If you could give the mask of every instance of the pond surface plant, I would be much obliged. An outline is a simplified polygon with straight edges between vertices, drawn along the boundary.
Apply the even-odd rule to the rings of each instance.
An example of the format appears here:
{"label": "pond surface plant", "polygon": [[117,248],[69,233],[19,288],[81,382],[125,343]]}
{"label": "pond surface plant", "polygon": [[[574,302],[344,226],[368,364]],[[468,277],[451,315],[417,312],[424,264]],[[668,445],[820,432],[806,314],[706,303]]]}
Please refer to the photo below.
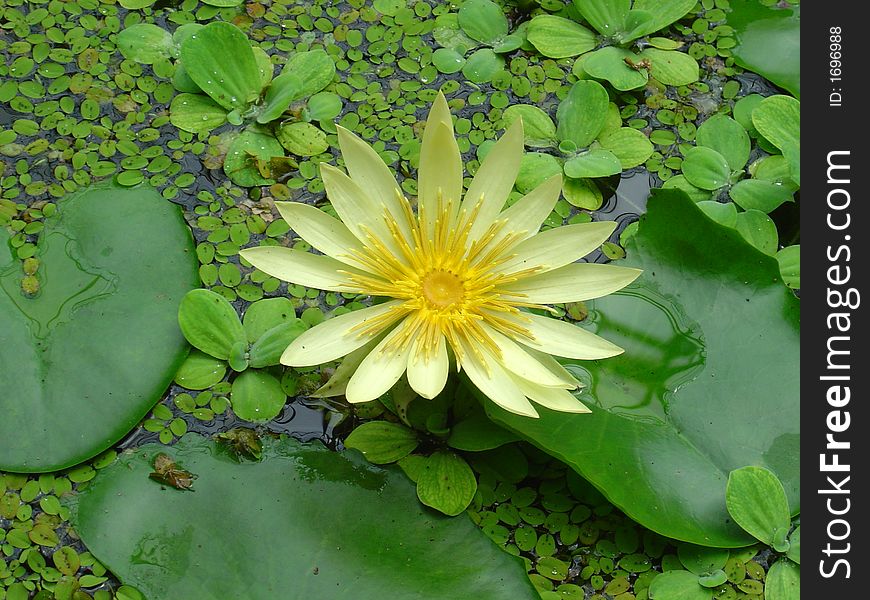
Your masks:
{"label": "pond surface plant", "polygon": [[[136,600],[181,597],[487,597],[553,600],[795,600],[799,595],[800,537],[796,371],[800,270],[799,73],[795,66],[799,5],[771,0],[456,0],[276,0],[261,3],[233,0],[5,0],[0,12],[0,339],[0,599]],[[421,275],[416,298],[456,307],[460,280],[463,301],[484,299],[519,330],[489,334],[490,321],[466,325],[455,346],[394,311],[349,354],[329,350],[320,332],[394,307],[397,286],[363,287],[417,251],[462,235],[477,236],[476,221],[497,239],[433,255],[443,263]],[[603,297],[541,296],[560,287],[519,288],[562,270],[643,274]],[[496,288],[467,290],[460,253],[497,251],[507,252],[478,274],[499,277]],[[551,347],[579,337],[618,356],[566,359]],[[252,251],[294,258],[292,277],[245,258]],[[524,319],[560,331],[536,351],[521,330]],[[549,272],[524,274],[517,248],[541,263],[567,261]],[[307,366],[280,364],[288,345],[295,353]]]}
{"label": "pond surface plant", "polygon": [[678,51],[680,43],[668,38],[654,37],[639,43],[639,39],[663,29],[687,14],[696,3],[691,0],[582,0],[574,0],[572,7],[576,16],[581,18],[596,30],[597,34],[572,19],[556,15],[538,15],[529,22],[527,35],[530,42],[543,55],[554,58],[565,58],[581,55],[574,67],[575,74],[585,74],[590,77],[608,81],[616,90],[630,90],[645,86],[650,76],[665,85],[686,85],[698,80],[698,65],[694,58]]}

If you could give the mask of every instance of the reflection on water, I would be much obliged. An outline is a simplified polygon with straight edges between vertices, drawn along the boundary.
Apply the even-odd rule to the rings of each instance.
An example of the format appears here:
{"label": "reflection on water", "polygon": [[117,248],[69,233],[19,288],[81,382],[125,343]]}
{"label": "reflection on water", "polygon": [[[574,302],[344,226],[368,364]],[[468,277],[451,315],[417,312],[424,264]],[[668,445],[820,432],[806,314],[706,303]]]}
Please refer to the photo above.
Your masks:
{"label": "reflection on water", "polygon": [[[625,349],[625,354],[599,362],[588,362],[567,367],[588,387],[580,398],[616,414],[658,420],[666,419],[674,393],[702,373],[706,363],[706,353],[703,335],[697,323],[693,321],[670,299],[647,284],[635,286],[589,304],[591,309],[586,323],[599,335]],[[608,313],[621,315],[618,323],[607,318]],[[601,368],[606,361],[606,369]]]}

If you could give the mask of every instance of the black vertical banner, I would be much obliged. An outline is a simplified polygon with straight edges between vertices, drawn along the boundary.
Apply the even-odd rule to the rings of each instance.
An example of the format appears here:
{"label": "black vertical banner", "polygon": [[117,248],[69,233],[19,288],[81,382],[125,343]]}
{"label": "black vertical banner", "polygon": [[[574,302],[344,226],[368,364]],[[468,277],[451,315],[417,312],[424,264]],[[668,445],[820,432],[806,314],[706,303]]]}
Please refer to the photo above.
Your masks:
{"label": "black vertical banner", "polygon": [[867,232],[870,222],[865,180],[870,179],[867,145],[862,139],[866,103],[860,85],[867,72],[860,54],[868,40],[863,23],[864,3],[836,1],[802,3],[801,28],[802,175],[801,204],[802,246],[801,399],[802,439],[802,596],[809,599],[866,597],[867,520],[869,475],[866,465],[870,422],[866,391],[870,370],[865,346],[870,342],[866,325],[867,272],[870,267]]}

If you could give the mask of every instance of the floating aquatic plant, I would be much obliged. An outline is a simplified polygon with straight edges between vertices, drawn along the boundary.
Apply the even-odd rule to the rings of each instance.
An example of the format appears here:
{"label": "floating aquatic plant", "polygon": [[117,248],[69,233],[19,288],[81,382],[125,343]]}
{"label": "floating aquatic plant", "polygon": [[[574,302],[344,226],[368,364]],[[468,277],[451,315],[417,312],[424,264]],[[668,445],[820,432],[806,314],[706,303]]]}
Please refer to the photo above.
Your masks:
{"label": "floating aquatic plant", "polygon": [[532,312],[546,310],[546,304],[599,298],[623,287],[639,276],[639,270],[609,265],[574,263],[606,241],[617,225],[611,222],[575,224],[537,234],[559,197],[561,175],[554,176],[503,211],[522,161],[522,121],[516,121],[493,147],[472,180],[462,202],[463,168],[446,99],[439,93],[427,120],[421,148],[416,215],[386,165],[370,146],[346,130],[339,129],[339,140],[349,175],[327,164],[320,165],[325,188],[340,221],[307,204],[275,203],[290,226],[325,257],[279,246],[246,249],[240,254],[255,267],[278,278],[310,287],[390,298],[386,302],[328,320],[298,337],[280,357],[283,365],[312,366],[347,356],[341,367],[352,375],[332,393],[344,393],[350,402],[366,402],[381,396],[406,373],[411,387],[424,398],[435,398],[444,388],[452,361],[483,393],[514,414],[538,416],[529,399],[553,409],[574,412],[587,410],[570,392],[578,382],[549,355],[592,360],[614,356],[622,351],[618,346],[570,324]]}
{"label": "floating aquatic plant", "polygon": [[183,25],[172,34],[153,24],[136,24],[119,33],[119,46],[127,58],[149,64],[163,58],[178,57],[172,83],[179,92],[170,105],[170,121],[181,130],[192,133],[207,133],[227,123],[249,128],[232,138],[223,169],[234,183],[244,186],[267,185],[275,182],[276,175],[297,168],[295,161],[284,158],[285,151],[301,157],[320,154],[328,148],[325,134],[311,122],[330,120],[339,114],[342,104],[338,95],[322,91],[335,76],[335,63],[323,49],[296,52],[289,57],[278,76],[274,76],[272,60],[260,47],[254,47],[240,29],[229,23],[217,21],[204,26],[195,23]]}
{"label": "floating aquatic plant", "polygon": [[[433,32],[435,39],[442,47],[435,51],[432,57],[433,63],[440,72],[449,74],[462,71],[463,76],[473,83],[491,82],[498,73],[504,72],[505,62],[503,56],[527,44],[525,33],[528,23],[523,23],[513,32],[509,32],[510,25],[502,7],[491,0],[468,0],[462,4],[457,13],[449,13],[441,15],[436,19],[436,26]],[[476,48],[474,52],[466,58],[466,52]]]}
{"label": "floating aquatic plant", "polygon": [[652,155],[653,145],[644,133],[634,128],[623,127],[618,107],[610,101],[606,89],[596,81],[577,81],[557,109],[558,126],[538,107],[525,104],[512,105],[505,110],[504,117],[508,124],[522,118],[524,125],[525,145],[534,148],[557,149],[562,158],[543,152],[532,152],[524,156],[516,186],[522,191],[528,191],[554,173],[564,172],[563,194],[575,206],[593,210],[600,208],[603,200],[602,192],[592,180],[618,174],[625,170],[641,165]]}
{"label": "floating aquatic plant", "polygon": [[196,289],[187,293],[181,302],[178,314],[179,325],[185,337],[196,349],[181,366],[175,377],[176,383],[192,390],[206,389],[223,379],[227,365],[238,374],[233,380],[230,398],[234,411],[240,418],[254,422],[265,422],[278,415],[286,402],[286,395],[278,378],[266,369],[278,364],[282,352],[290,342],[307,329],[308,325],[296,316],[292,304],[285,298],[275,298],[253,302],[245,313],[244,321],[240,320],[234,308],[223,296],[205,289]]}
{"label": "floating aquatic plant", "polygon": [[693,0],[574,0],[573,7],[579,15],[598,32],[596,33],[573,20],[561,16],[546,14],[537,16],[530,21],[527,34],[529,42],[543,55],[552,58],[580,57],[574,67],[574,73],[608,81],[618,90],[629,90],[643,87],[651,77],[666,85],[686,85],[698,80],[699,70],[697,62],[689,55],[678,51],[683,43],[662,37],[645,37],[670,25],[688,13],[697,2]]}

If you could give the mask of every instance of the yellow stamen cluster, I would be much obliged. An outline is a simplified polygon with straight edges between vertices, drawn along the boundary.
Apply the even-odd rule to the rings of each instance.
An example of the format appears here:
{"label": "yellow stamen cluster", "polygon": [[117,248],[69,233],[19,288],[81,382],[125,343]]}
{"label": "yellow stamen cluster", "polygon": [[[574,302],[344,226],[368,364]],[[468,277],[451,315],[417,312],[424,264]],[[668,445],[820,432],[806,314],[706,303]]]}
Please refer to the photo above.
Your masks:
{"label": "yellow stamen cluster", "polygon": [[[360,294],[384,296],[404,301],[384,314],[358,327],[359,335],[375,335],[403,317],[408,317],[384,351],[399,351],[414,343],[418,357],[428,362],[437,350],[442,333],[459,360],[468,348],[485,364],[484,356],[478,348],[483,347],[498,358],[501,354],[498,347],[481,325],[485,324],[510,337],[532,339],[529,331],[515,322],[524,318],[518,307],[542,307],[517,300],[514,292],[507,301],[499,287],[540,272],[540,266],[509,274],[498,272],[497,268],[515,257],[509,251],[526,232],[505,232],[506,220],[496,220],[483,235],[469,244],[469,237],[483,202],[481,197],[470,212],[457,209],[452,199],[445,200],[439,190],[437,206],[433,215],[425,209],[415,216],[408,200],[397,191],[397,196],[410,226],[411,240],[407,239],[397,221],[385,207],[383,217],[390,234],[389,240],[380,239],[369,227],[362,227],[368,242],[348,256],[376,275],[344,271]],[[503,318],[508,313],[515,319]]]}

